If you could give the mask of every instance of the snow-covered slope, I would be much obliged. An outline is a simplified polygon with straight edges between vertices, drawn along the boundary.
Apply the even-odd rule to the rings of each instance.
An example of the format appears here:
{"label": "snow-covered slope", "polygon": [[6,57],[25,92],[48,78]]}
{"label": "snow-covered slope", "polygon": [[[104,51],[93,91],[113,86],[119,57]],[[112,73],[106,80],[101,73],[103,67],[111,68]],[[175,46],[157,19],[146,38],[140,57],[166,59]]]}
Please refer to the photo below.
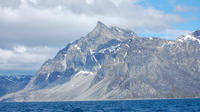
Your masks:
{"label": "snow-covered slope", "polygon": [[195,41],[199,43],[200,45],[200,30],[198,30],[194,32],[189,34],[183,35],[177,39],[177,40],[181,42],[186,41]]}
{"label": "snow-covered slope", "polygon": [[41,68],[24,90],[4,96],[0,100],[7,101],[55,101],[78,100],[93,100],[116,99],[150,98],[175,98],[196,97],[200,97],[200,56],[199,31],[179,37],[175,40],[167,40],[156,38],[146,38],[138,37],[134,32],[116,27],[108,27],[99,21],[94,30],[87,35],[75,41],[68,44],[65,48],[58,52],[56,56],[52,59],[50,59],[43,64]]}

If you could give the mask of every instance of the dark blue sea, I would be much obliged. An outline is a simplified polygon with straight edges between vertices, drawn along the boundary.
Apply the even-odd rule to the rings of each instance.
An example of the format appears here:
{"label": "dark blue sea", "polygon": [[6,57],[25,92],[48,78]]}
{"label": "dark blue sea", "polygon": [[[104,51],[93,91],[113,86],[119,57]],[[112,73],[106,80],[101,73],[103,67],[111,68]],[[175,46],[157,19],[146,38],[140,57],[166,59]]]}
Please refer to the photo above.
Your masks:
{"label": "dark blue sea", "polygon": [[38,102],[30,103],[32,102],[26,103],[0,103],[0,112],[200,112],[200,99],[169,99],[167,100],[139,100],[119,101],[91,101],[71,102]]}

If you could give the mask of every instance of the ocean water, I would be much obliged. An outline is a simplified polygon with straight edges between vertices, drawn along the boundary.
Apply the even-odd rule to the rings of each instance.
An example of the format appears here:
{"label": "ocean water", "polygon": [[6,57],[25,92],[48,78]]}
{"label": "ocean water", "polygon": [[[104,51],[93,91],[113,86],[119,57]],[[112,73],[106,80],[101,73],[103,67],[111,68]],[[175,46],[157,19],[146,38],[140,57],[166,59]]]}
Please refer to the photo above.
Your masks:
{"label": "ocean water", "polygon": [[118,101],[91,101],[71,102],[44,102],[14,103],[0,103],[0,112],[200,112],[200,99],[169,99],[167,100],[138,100]]}

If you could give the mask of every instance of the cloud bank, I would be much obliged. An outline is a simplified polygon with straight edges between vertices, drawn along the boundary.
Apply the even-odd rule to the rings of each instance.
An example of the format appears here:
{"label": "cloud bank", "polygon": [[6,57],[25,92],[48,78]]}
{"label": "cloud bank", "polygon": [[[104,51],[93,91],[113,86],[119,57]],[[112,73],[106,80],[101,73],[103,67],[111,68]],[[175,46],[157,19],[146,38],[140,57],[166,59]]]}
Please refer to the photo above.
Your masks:
{"label": "cloud bank", "polygon": [[55,55],[57,49],[53,48],[45,47],[32,47],[18,46],[14,46],[12,50],[4,49],[0,48],[0,70],[27,70],[25,71],[34,70],[38,70],[42,63],[53,55]]}
{"label": "cloud bank", "polygon": [[[172,14],[168,14],[151,7],[144,7],[139,4],[143,0],[1,0],[0,3],[0,61],[0,69],[18,69],[22,70],[29,69],[39,69],[39,66],[47,59],[55,55],[55,51],[59,48],[64,46],[71,41],[79,38],[85,35],[94,28],[97,21],[101,21],[108,25],[119,26],[123,28],[130,29],[140,32],[161,32],[168,31],[174,27],[172,26],[185,20],[178,15]],[[42,47],[47,46],[49,47]]]}
{"label": "cloud bank", "polygon": [[172,28],[172,24],[182,22],[184,20],[180,17],[172,14],[167,14],[151,7],[144,8],[138,4],[139,0],[76,0],[0,0],[1,4],[0,11],[1,14],[0,19],[0,47],[6,47],[10,45],[17,44],[21,44],[30,46],[43,45],[54,45],[56,46],[61,44],[63,45],[75,39],[79,38],[84,35],[92,29],[98,20],[102,21],[109,25],[113,25],[135,30],[157,31],[161,31]]}

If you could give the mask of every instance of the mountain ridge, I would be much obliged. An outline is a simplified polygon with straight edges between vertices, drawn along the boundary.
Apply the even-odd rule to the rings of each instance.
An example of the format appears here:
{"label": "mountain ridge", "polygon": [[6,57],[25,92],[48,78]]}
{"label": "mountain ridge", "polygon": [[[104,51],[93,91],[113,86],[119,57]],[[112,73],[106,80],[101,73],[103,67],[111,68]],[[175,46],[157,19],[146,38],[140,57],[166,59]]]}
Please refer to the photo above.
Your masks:
{"label": "mountain ridge", "polygon": [[200,46],[198,36],[198,30],[197,33],[187,34],[180,37],[175,40],[168,40],[156,38],[143,38],[138,36],[132,31],[123,29],[116,27],[108,27],[101,22],[97,22],[97,26],[90,33],[83,37],[70,43],[64,48],[58,52],[54,58],[47,61],[43,64],[41,68],[24,90],[0,98],[0,100],[7,101],[57,101],[80,100],[98,100],[121,99],[148,98],[173,98],[196,97],[200,97],[200,51]]}

